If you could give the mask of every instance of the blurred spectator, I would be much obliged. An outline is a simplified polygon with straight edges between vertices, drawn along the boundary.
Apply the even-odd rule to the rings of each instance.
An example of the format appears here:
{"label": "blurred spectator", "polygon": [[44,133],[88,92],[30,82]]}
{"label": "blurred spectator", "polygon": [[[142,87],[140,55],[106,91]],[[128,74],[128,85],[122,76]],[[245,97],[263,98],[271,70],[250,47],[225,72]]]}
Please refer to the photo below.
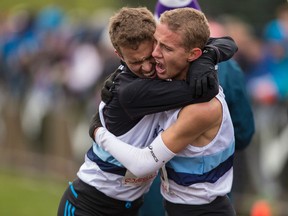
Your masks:
{"label": "blurred spectator", "polygon": [[29,72],[29,65],[32,61],[33,55],[38,49],[39,45],[34,30],[34,22],[35,20],[33,12],[29,10],[24,8],[19,8],[21,9],[16,9],[10,14],[6,18],[5,28],[3,33],[3,37],[1,49],[1,55],[3,59],[4,73],[5,80],[10,93],[13,97],[17,97],[17,99],[21,99],[28,88],[31,76]]}
{"label": "blurred spectator", "polygon": [[[108,48],[108,43],[103,40],[106,25],[98,19],[84,19],[75,21],[57,5],[48,5],[37,12],[21,7],[16,6],[10,13],[1,13],[0,32],[0,76],[1,98],[7,91],[7,98],[13,99],[18,105],[21,122],[21,127],[24,131],[24,135],[33,151],[44,153],[53,147],[51,134],[56,127],[51,129],[47,125],[53,124],[54,118],[60,120],[59,113],[63,112],[70,121],[71,133],[73,143],[72,147],[77,152],[82,138],[87,136],[86,131],[83,127],[83,122],[87,123],[94,112],[100,101],[98,91],[104,76],[104,67],[118,65],[118,61],[111,57],[114,52]],[[52,135],[56,139],[62,139],[66,132],[61,135],[55,131],[58,135]],[[60,156],[62,151],[60,147],[52,151]],[[63,120],[60,124],[64,127],[69,127]],[[67,145],[68,150],[71,143],[67,142],[63,146]],[[10,104],[4,101],[3,106]],[[104,14],[98,13],[98,18]]]}
{"label": "blurred spectator", "polygon": [[270,21],[266,26],[264,30],[264,39],[266,43],[267,47],[267,53],[268,57],[267,60],[270,64],[268,66],[271,71],[272,76],[277,88],[278,96],[279,100],[287,99],[288,97],[288,37],[288,3],[286,2],[278,6],[276,10],[276,18]]}
{"label": "blurred spectator", "polygon": [[218,21],[218,25],[222,25],[222,29],[224,30],[225,34],[231,36],[235,41],[239,48],[237,53],[233,57],[238,63],[242,69],[246,76],[250,76],[249,75],[254,69],[255,65],[262,60],[262,52],[263,54],[262,42],[256,35],[252,26],[243,20],[238,17],[232,15],[224,14],[220,14],[215,21]]}
{"label": "blurred spectator", "polygon": [[[266,92],[273,87],[274,95],[273,103],[265,104],[268,107],[258,106],[257,109],[263,114],[259,118],[259,126],[261,130],[260,134],[261,154],[260,162],[266,186],[266,192],[274,191],[274,197],[285,195],[287,199],[288,186],[287,183],[288,161],[288,149],[287,145],[288,133],[288,118],[287,114],[288,96],[288,3],[286,2],[279,5],[276,9],[275,18],[268,22],[264,29],[263,38],[265,43],[266,57],[265,61],[263,64],[267,70],[266,76],[255,77],[255,79],[262,88],[262,93]],[[249,87],[252,89],[255,83],[251,82]],[[268,88],[267,83],[269,83]]]}
{"label": "blurred spectator", "polygon": [[288,3],[284,3],[277,8],[276,13],[276,18],[268,22],[264,30],[261,49],[262,51],[262,55],[259,61],[255,62],[247,77],[247,86],[250,94],[253,100],[257,103],[265,105],[272,105],[277,103],[280,101],[287,100],[288,94],[288,75],[287,71],[288,65],[288,38],[287,34],[288,30]]}

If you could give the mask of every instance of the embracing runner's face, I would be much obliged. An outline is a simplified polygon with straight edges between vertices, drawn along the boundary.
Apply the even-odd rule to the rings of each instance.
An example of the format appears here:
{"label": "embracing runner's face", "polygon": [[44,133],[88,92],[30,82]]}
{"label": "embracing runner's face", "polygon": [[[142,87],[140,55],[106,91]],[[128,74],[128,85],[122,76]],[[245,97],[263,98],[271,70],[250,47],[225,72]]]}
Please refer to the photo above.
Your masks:
{"label": "embracing runner's face", "polygon": [[155,65],[155,61],[152,55],[154,41],[144,41],[139,45],[138,49],[133,49],[129,48],[121,47],[121,58],[127,65],[130,70],[138,76],[142,78],[155,78],[156,76]]}
{"label": "embracing runner's face", "polygon": [[184,48],[183,44],[183,40],[180,34],[171,31],[168,26],[164,24],[158,23],[156,29],[154,36],[155,42],[154,50],[152,54],[156,61],[156,66],[157,76],[162,79],[167,79],[172,78],[176,79],[181,80],[185,79],[189,67],[189,63],[188,59],[190,54]]}

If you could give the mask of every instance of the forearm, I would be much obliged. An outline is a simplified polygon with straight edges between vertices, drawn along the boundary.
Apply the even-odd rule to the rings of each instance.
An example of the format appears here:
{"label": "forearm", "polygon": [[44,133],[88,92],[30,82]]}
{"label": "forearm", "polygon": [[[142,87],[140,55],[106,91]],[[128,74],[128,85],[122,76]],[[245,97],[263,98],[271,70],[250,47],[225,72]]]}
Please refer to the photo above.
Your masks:
{"label": "forearm", "polygon": [[192,93],[194,88],[185,81],[176,80],[172,81],[158,80],[144,80],[139,78],[135,80],[124,80],[124,77],[119,85],[121,87],[119,91],[119,100],[122,106],[132,119],[134,119],[145,115],[169,110],[182,107],[191,104],[197,103],[206,102],[210,100],[218,93],[218,89],[209,89],[209,94],[202,96],[204,97],[195,98]]}
{"label": "forearm", "polygon": [[175,154],[168,149],[163,142],[160,134],[156,138],[150,145],[143,149],[137,148],[120,140],[104,128],[99,128],[96,133],[95,137],[96,143],[118,160],[122,164],[132,173],[136,176],[140,177],[148,174],[152,172],[156,171],[163,166],[166,162],[172,158]]}

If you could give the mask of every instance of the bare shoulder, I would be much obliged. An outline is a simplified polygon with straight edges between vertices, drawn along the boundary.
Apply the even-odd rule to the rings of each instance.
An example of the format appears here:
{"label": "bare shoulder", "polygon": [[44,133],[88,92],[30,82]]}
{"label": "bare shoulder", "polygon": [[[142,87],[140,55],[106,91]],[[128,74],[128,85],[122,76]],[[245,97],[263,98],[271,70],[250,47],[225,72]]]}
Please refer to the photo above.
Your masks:
{"label": "bare shoulder", "polygon": [[166,146],[172,151],[176,153],[184,149],[187,145],[192,144],[196,146],[203,146],[210,142],[217,132],[217,129],[221,123],[222,117],[222,108],[221,103],[215,98],[208,102],[190,105],[186,106],[180,112],[177,121],[162,133],[162,138]]}
{"label": "bare shoulder", "polygon": [[215,97],[216,98],[214,98],[208,102],[203,103],[193,104],[187,106],[182,109],[179,115],[179,117],[184,117],[188,121],[193,121],[195,124],[195,121],[199,122],[203,121],[208,123],[213,122],[222,117],[222,106],[220,101]]}

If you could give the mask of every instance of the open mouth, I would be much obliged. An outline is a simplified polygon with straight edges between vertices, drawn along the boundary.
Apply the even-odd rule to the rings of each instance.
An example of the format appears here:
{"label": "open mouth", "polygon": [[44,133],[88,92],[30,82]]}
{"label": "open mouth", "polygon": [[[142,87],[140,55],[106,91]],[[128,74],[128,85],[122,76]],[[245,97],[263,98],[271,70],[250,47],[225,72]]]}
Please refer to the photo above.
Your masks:
{"label": "open mouth", "polygon": [[154,70],[148,73],[143,73],[143,77],[144,76],[147,78],[155,78],[156,76],[156,71]]}
{"label": "open mouth", "polygon": [[163,64],[157,61],[156,62],[156,69],[157,73],[162,74],[160,73],[164,73],[166,69],[165,68]]}

